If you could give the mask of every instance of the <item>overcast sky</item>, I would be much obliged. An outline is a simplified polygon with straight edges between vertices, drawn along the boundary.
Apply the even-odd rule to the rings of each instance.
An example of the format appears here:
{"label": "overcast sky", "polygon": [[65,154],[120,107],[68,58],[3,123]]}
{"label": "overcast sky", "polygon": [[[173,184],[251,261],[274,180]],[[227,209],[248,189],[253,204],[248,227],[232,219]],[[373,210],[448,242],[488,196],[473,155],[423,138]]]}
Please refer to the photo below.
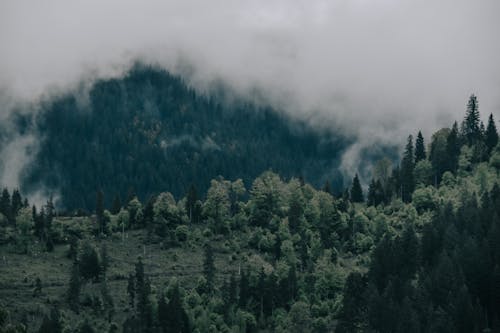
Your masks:
{"label": "overcast sky", "polygon": [[318,121],[326,116],[342,127],[361,132],[366,141],[391,139],[424,126],[431,130],[462,117],[468,96],[472,93],[478,94],[481,114],[500,113],[500,0],[331,0],[327,1],[271,0],[238,1],[234,0],[195,1],[191,0],[135,1],[126,0],[42,1],[2,0],[0,4],[0,97],[18,100],[35,100],[45,93],[70,89],[82,80],[120,75],[135,58],[157,63],[174,72],[179,72],[189,64],[194,70],[190,83],[201,89],[214,80],[223,80],[242,93],[255,89],[263,90],[273,102],[283,106],[289,112],[329,126],[331,122]]}

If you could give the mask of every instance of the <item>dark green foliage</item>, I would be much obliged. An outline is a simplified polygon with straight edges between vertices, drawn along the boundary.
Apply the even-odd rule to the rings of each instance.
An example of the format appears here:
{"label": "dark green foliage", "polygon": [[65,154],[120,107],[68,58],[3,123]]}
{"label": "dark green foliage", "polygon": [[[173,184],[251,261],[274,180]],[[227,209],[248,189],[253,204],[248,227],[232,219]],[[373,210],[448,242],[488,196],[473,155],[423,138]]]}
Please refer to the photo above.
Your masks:
{"label": "dark green foliage", "polygon": [[24,207],[23,206],[22,198],[18,189],[14,189],[12,194],[11,213],[14,218],[17,214],[20,208]]}
{"label": "dark green foliage", "polygon": [[359,203],[364,201],[363,193],[359,179],[358,175],[357,173],[353,179],[351,188],[350,193],[350,199],[352,202]]}
{"label": "dark green foliage", "polygon": [[[206,191],[212,179],[219,175],[232,180],[241,177],[246,184],[265,170],[272,169],[288,178],[300,174],[318,186],[324,181],[323,176],[334,169],[348,140],[337,135],[319,133],[303,122],[290,119],[281,113],[241,100],[224,106],[224,97],[207,97],[196,93],[180,79],[160,69],[137,65],[124,78],[102,80],[95,83],[89,93],[89,104],[80,105],[76,96],[66,95],[43,104],[36,120],[36,127],[44,136],[32,168],[28,169],[22,189],[27,190],[35,189],[42,185],[46,188],[60,190],[63,206],[69,209],[83,208],[93,211],[95,203],[95,189],[102,189],[104,193],[127,198],[127,190],[132,187],[142,200],[167,189],[177,197],[184,194],[187,186],[195,180],[199,190]],[[342,178],[337,171],[334,176],[338,183]]]}
{"label": "dark green foliage", "polygon": [[372,206],[376,206],[384,202],[385,200],[385,196],[383,187],[380,181],[372,179],[372,180],[369,186],[367,200],[367,205]]}
{"label": "dark green foliage", "polygon": [[366,311],[367,303],[365,297],[365,290],[367,286],[366,277],[358,273],[352,273],[348,276],[345,284],[341,318],[337,327],[336,332],[338,333],[363,332],[366,325]]}
{"label": "dark green foliage", "polygon": [[488,123],[485,134],[485,143],[488,150],[489,154],[497,144],[499,139],[498,134],[494,120],[493,115],[491,113],[488,119]]}
{"label": "dark green foliage", "polygon": [[79,299],[82,283],[80,275],[80,265],[77,259],[75,257],[71,270],[70,274],[69,287],[67,294],[67,300],[70,306],[73,311],[78,312],[80,301]]}
{"label": "dark green foliage", "polygon": [[[447,161],[446,166],[444,170],[447,171],[456,172],[458,166],[458,162],[460,153],[460,142],[458,130],[458,126],[455,121],[447,138],[446,147],[446,155]],[[437,178],[441,179],[442,172]]]}
{"label": "dark green foliage", "polygon": [[0,213],[4,215],[9,223],[12,223],[12,212],[10,194],[7,188],[3,188],[2,194],[0,198]]}
{"label": "dark green foliage", "polygon": [[206,280],[206,284],[207,290],[208,293],[212,293],[214,291],[215,285],[215,272],[216,268],[215,267],[213,250],[210,244],[206,244],[204,251],[203,272],[203,273]]}
{"label": "dark green foliage", "polygon": [[186,204],[185,208],[189,218],[189,221],[193,223],[198,223],[200,218],[201,210],[199,206],[197,206],[197,202],[198,198],[197,190],[193,183],[191,185],[186,196]]}
{"label": "dark green foliage", "polygon": [[89,323],[88,319],[85,319],[83,323],[80,326],[78,330],[78,333],[95,333],[95,331],[91,324]]}
{"label": "dark green foliage", "polygon": [[420,130],[417,135],[416,141],[415,144],[415,158],[414,160],[415,164],[420,161],[426,159],[426,153],[425,148],[424,139]]}
{"label": "dark green foliage", "polygon": [[466,139],[467,144],[472,145],[479,141],[481,137],[480,122],[480,117],[478,109],[478,102],[477,98],[474,94],[470,96],[467,106],[467,109],[465,117],[462,124],[462,136]]}
{"label": "dark green foliage", "polygon": [[129,303],[131,308],[134,308],[135,304],[135,276],[132,274],[130,274],[128,278],[127,288],[127,292],[129,296]]}
{"label": "dark green foliage", "polygon": [[413,191],[415,187],[414,173],[414,169],[415,165],[414,156],[413,137],[410,135],[408,139],[404,154],[402,159],[401,166],[401,199],[405,202],[410,202]]}
{"label": "dark green foliage", "polygon": [[168,298],[169,300],[167,304],[164,297],[165,296],[161,296],[158,304],[158,320],[163,333],[171,332],[186,333],[190,332],[190,326],[188,316],[183,306],[182,301],[180,294],[179,286],[176,283],[173,288],[169,291]]}
{"label": "dark green foliage", "polygon": [[82,252],[79,261],[79,265],[80,273],[81,277],[85,280],[92,281],[98,281],[101,273],[101,268],[100,264],[99,257],[96,250],[89,242],[85,242],[82,247]]}
{"label": "dark green foliage", "polygon": [[40,333],[62,333],[63,330],[61,320],[61,316],[59,310],[55,308],[54,307],[51,311],[50,316],[46,315],[43,319],[42,323],[38,331]]}

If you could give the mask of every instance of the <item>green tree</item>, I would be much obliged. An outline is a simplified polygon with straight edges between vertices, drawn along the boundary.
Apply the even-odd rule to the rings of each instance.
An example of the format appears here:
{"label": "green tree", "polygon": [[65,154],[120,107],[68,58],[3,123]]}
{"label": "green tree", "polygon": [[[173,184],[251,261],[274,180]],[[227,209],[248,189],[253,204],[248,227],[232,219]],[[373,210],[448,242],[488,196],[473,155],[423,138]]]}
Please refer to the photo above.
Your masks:
{"label": "green tree", "polygon": [[187,193],[186,198],[185,208],[189,218],[190,223],[195,223],[199,222],[199,213],[196,206],[197,200],[198,202],[198,197],[197,190],[194,184],[191,184]]}
{"label": "green tree", "polygon": [[478,101],[476,95],[472,94],[469,99],[467,106],[466,114],[462,124],[462,134],[468,144],[471,145],[475,144],[481,137],[480,122],[480,115],[478,109]]}
{"label": "green tree", "polygon": [[291,308],[289,313],[290,323],[289,332],[296,333],[308,333],[312,331],[312,320],[308,304],[302,301],[297,301],[299,302],[294,303]]}
{"label": "green tree", "polygon": [[19,211],[23,206],[22,198],[18,189],[14,189],[13,191],[11,201],[12,199],[11,208],[11,212],[13,217],[15,217]]}
{"label": "green tree", "polygon": [[422,160],[425,160],[426,158],[426,153],[425,148],[424,139],[420,130],[417,135],[416,141],[415,144],[415,163],[417,163]]}
{"label": "green tree", "polygon": [[7,188],[3,188],[2,194],[0,198],[0,213],[4,215],[9,223],[12,222],[12,214],[11,203],[10,194]]}
{"label": "green tree", "polygon": [[450,171],[454,173],[457,171],[460,152],[461,148],[459,135],[457,122],[454,122],[452,128],[447,137],[446,142],[446,153],[444,156],[448,161],[444,163],[446,166],[444,171]]}
{"label": "green tree", "polygon": [[82,247],[82,252],[80,258],[80,272],[82,279],[87,280],[98,281],[101,272],[101,268],[98,254],[94,246],[92,246],[87,240]]}
{"label": "green tree", "polygon": [[[450,146],[447,143],[450,137],[450,129],[446,128],[443,128],[434,133],[432,137],[430,148],[429,158],[432,164],[434,177],[434,185],[436,186],[440,183],[442,176],[444,172],[449,170],[450,166],[450,161],[448,156],[448,150]],[[456,156],[456,161],[458,165],[458,155],[460,152]]]}
{"label": "green tree", "polygon": [[407,144],[403,156],[401,164],[401,186],[402,184],[401,193],[401,197],[404,202],[411,202],[411,196],[415,187],[414,172],[415,163],[414,159],[413,142],[413,138],[411,134],[408,138]]}
{"label": "green tree", "polygon": [[69,288],[67,294],[67,300],[70,306],[73,311],[78,312],[80,301],[79,303],[79,299],[82,283],[80,275],[80,265],[76,257],[73,262],[72,267],[70,273]]}
{"label": "green tree", "polygon": [[32,232],[34,225],[32,214],[32,210],[28,207],[26,208],[22,208],[16,218],[16,228],[17,234],[16,241],[21,250],[25,254],[29,252],[29,246],[32,242]]}
{"label": "green tree", "polygon": [[206,280],[207,288],[207,292],[211,294],[214,292],[215,284],[214,286],[215,280],[215,272],[216,268],[215,267],[213,250],[209,243],[207,244],[204,249],[204,250],[203,273]]}
{"label": "green tree", "polygon": [[485,134],[485,143],[488,150],[488,154],[489,152],[490,154],[493,149],[498,143],[499,139],[497,129],[493,118],[493,114],[490,114],[490,115],[488,119],[488,123]]}
{"label": "green tree", "polygon": [[55,308],[53,308],[50,313],[50,316],[45,315],[42,321],[42,323],[40,327],[38,332],[41,333],[62,333],[63,329],[61,320],[61,316],[59,310]]}
{"label": "green tree", "polygon": [[364,201],[363,194],[363,193],[359,179],[357,172],[355,176],[353,179],[351,188],[350,193],[350,201],[355,202],[359,203]]}

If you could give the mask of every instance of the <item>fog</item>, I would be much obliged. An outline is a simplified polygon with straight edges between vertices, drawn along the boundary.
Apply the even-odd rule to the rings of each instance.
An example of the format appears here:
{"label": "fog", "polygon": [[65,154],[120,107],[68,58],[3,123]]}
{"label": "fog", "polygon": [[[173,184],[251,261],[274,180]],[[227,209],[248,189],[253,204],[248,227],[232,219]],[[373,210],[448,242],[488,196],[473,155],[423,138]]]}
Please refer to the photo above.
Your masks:
{"label": "fog", "polygon": [[214,82],[223,82],[242,95],[259,92],[271,103],[295,116],[308,119],[312,124],[359,135],[359,141],[345,154],[342,166],[347,173],[353,173],[360,150],[372,144],[400,140],[402,146],[407,135],[425,126],[427,136],[434,130],[462,117],[468,97],[472,92],[478,95],[483,119],[491,112],[498,116],[500,108],[500,18],[500,0],[332,0],[328,1],[270,0],[238,1],[233,0],[109,1],[41,1],[3,0],[0,4],[0,91],[2,120],[10,111],[10,105],[21,102],[34,103],[42,98],[63,92],[95,79],[122,75],[135,60],[157,64],[175,73],[183,75],[196,88],[204,92]]}

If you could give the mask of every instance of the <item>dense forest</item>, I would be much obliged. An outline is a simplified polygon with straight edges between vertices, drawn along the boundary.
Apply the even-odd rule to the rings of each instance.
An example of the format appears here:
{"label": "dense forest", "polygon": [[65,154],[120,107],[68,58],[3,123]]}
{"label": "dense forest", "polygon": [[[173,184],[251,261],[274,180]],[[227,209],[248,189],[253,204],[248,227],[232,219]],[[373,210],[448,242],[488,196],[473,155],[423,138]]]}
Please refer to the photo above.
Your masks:
{"label": "dense forest", "polygon": [[87,94],[71,93],[47,100],[40,106],[36,117],[20,116],[15,120],[20,132],[35,131],[40,139],[35,158],[23,172],[21,187],[26,194],[42,189],[61,198],[60,204],[68,209],[95,210],[95,189],[101,189],[106,195],[106,204],[111,204],[114,199],[125,202],[135,194],[144,201],[166,189],[179,199],[193,183],[203,193],[209,188],[211,179],[221,175],[230,180],[242,179],[247,186],[260,174],[267,170],[273,170],[285,178],[302,177],[317,187],[327,180],[333,181],[337,188],[342,187],[343,178],[338,170],[339,160],[343,151],[354,138],[340,133],[313,128],[305,122],[293,119],[279,111],[241,98],[228,98],[223,87],[213,93],[201,94],[186,85],[181,78],[176,77],[161,69],[144,65],[136,65],[125,77],[97,81]]}
{"label": "dense forest", "polygon": [[[469,99],[463,121],[437,131],[426,141],[420,132],[409,136],[399,164],[384,157],[372,165],[373,180],[364,189],[357,174],[348,188],[339,195],[332,195],[332,185],[312,186],[300,178],[283,178],[273,171],[265,171],[255,178],[247,189],[242,179],[213,178],[205,194],[192,185],[178,201],[170,192],[163,192],[142,201],[135,197],[124,203],[107,204],[108,193],[98,189],[79,195],[93,197],[94,212],[86,216],[63,216],[50,200],[42,207],[31,206],[17,190],[4,189],[0,201],[0,255],[0,332],[246,332],[431,332],[500,332],[500,145],[493,115],[489,116],[486,127],[481,120],[475,95]],[[183,170],[167,167],[168,177],[182,177]],[[87,117],[63,112],[62,106],[56,118]],[[117,87],[116,95],[125,93],[116,81],[101,83]],[[103,162],[115,168],[114,160]],[[94,94],[104,91],[96,88]]]}

